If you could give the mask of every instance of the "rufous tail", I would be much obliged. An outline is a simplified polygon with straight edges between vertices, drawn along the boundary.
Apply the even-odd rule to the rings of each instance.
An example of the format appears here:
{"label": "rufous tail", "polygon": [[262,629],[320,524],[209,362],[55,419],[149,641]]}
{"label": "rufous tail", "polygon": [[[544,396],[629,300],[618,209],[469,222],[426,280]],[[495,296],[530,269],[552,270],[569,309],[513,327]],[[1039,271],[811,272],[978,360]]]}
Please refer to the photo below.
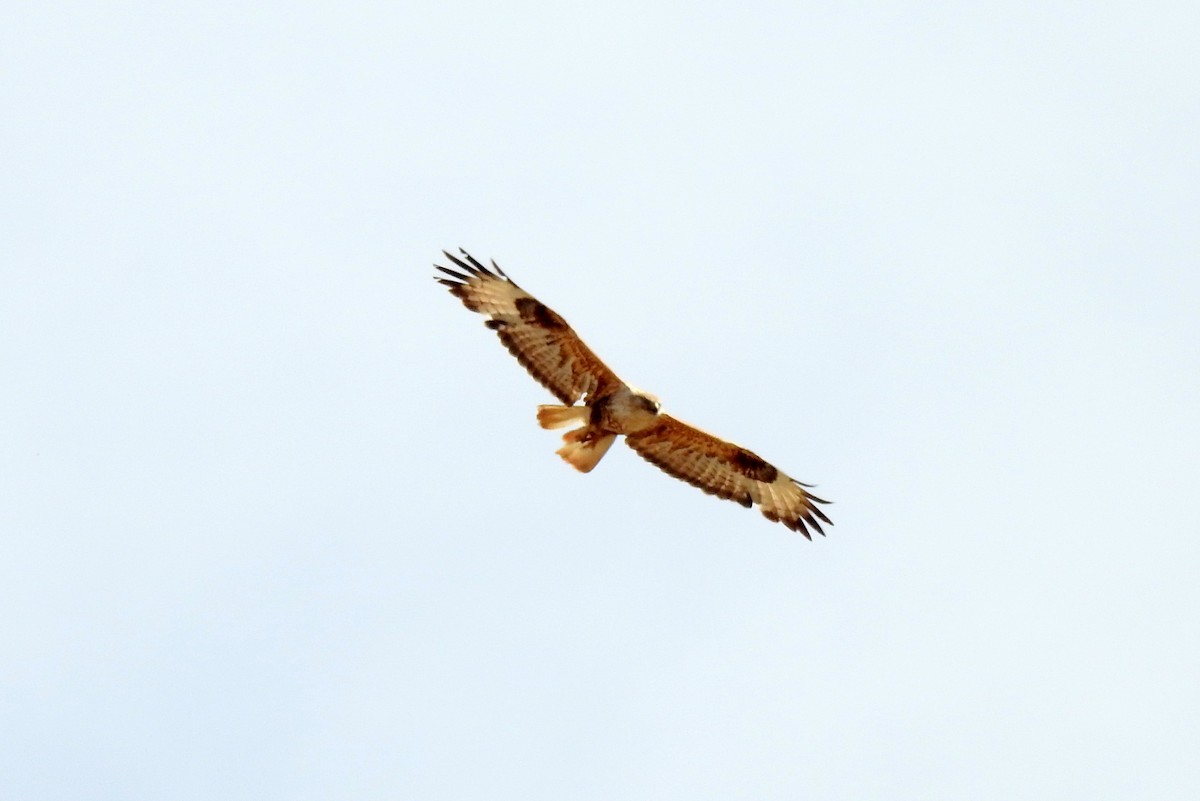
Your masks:
{"label": "rufous tail", "polygon": [[537,416],[539,424],[543,428],[552,429],[570,426],[575,427],[588,422],[590,415],[590,407],[584,406],[539,405]]}
{"label": "rufous tail", "polygon": [[574,407],[550,405],[541,405],[538,409],[538,422],[544,428],[550,429],[574,426],[573,430],[567,432],[563,435],[564,445],[556,452],[559,456],[578,470],[585,473],[591,471],[610,448],[616,436],[589,425],[590,417],[590,409],[585,406]]}

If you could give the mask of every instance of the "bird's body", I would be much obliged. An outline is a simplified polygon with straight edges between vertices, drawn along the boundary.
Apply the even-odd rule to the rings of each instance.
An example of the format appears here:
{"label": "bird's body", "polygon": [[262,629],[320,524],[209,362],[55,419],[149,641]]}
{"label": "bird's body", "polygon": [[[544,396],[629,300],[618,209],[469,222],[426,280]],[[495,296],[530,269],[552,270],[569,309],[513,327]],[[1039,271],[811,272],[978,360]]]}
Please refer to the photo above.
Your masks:
{"label": "bird's body", "polygon": [[608,392],[589,398],[584,406],[539,406],[538,419],[543,428],[556,428],[572,425],[581,426],[564,435],[565,445],[557,453],[582,472],[589,472],[598,462],[618,435],[634,435],[651,427],[658,421],[660,404],[653,396],[640,392],[621,382]]}
{"label": "bird's body", "polygon": [[803,485],[745,448],[725,441],[661,412],[658,399],[625,383],[584,344],[562,317],[520,288],[493,262],[491,271],[462,250],[462,258],[444,253],[462,272],[434,265],[450,278],[437,278],[469,309],[489,316],[486,323],[525,368],[563,403],[538,406],[538,422],[544,429],[570,427],[557,454],[581,472],[592,470],[620,435],[632,449],[667,473],[710,493],[748,507],[757,502],[765,516],[811,538],[808,526],[823,534],[819,520],[831,523],[816,504],[827,502],[806,492]]}

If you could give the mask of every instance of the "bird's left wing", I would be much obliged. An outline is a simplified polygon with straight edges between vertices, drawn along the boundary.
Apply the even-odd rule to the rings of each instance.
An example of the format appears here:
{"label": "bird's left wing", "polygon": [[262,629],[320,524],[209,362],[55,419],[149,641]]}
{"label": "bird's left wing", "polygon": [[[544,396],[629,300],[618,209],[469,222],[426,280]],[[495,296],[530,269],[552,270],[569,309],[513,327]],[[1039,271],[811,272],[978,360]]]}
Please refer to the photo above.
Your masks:
{"label": "bird's left wing", "polygon": [[791,478],[747,449],[723,440],[665,414],[660,414],[655,424],[646,429],[626,436],[626,443],[645,459],[669,474],[718,497],[735,501],[748,508],[756,502],[767,519],[779,522],[810,539],[809,527],[824,535],[820,522],[833,525],[816,504],[829,503],[807,492],[801,483]]}
{"label": "bird's left wing", "polygon": [[433,265],[450,278],[438,278],[468,309],[489,316],[486,325],[495,331],[503,343],[529,373],[566,405],[572,405],[581,398],[620,384],[620,380],[585,344],[563,318],[512,282],[493,261],[490,270],[460,248],[461,258],[443,250],[444,255],[463,272],[458,272],[439,265]]}

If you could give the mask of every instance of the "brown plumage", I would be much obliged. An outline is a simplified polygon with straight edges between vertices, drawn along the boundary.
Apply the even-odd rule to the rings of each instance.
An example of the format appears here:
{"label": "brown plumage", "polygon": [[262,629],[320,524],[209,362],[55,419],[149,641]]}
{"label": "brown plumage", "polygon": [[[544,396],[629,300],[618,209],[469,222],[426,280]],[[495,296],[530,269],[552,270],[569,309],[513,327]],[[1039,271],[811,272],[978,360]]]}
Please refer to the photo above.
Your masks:
{"label": "brown plumage", "polygon": [[809,527],[823,535],[821,523],[832,524],[817,505],[829,503],[805,491],[806,487],[747,449],[721,439],[660,412],[658,400],[625,384],[583,343],[562,317],[520,288],[492,261],[490,270],[460,248],[461,257],[443,252],[459,271],[435,265],[447,278],[435,277],[471,310],[488,316],[486,323],[530,374],[560,400],[564,406],[540,405],[537,419],[543,428],[573,427],[565,435],[558,455],[584,473],[592,470],[620,434],[634,451],[663,471],[709,493],[748,507],[757,503],[764,515],[811,539]]}

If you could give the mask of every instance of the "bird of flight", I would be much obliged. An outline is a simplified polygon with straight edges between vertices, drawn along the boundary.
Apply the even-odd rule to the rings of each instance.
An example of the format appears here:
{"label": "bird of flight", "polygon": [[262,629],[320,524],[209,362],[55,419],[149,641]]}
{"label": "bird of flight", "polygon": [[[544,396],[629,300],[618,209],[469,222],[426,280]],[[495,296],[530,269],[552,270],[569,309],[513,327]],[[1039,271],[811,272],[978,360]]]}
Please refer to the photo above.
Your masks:
{"label": "bird of flight", "polygon": [[658,399],[626,384],[590,350],[562,317],[520,288],[492,261],[490,270],[461,248],[461,257],[442,251],[459,271],[434,264],[447,278],[434,276],[470,310],[487,316],[485,323],[532,376],[565,405],[539,405],[538,424],[547,429],[570,427],[557,454],[585,474],[594,468],[618,436],[624,435],[626,444],[644,458],[670,475],[719,497],[749,507],[757,502],[764,516],[810,538],[809,527],[824,536],[820,522],[833,524],[817,505],[829,503],[805,491],[807,485],[791,478],[747,449],[718,438],[661,412]]}

